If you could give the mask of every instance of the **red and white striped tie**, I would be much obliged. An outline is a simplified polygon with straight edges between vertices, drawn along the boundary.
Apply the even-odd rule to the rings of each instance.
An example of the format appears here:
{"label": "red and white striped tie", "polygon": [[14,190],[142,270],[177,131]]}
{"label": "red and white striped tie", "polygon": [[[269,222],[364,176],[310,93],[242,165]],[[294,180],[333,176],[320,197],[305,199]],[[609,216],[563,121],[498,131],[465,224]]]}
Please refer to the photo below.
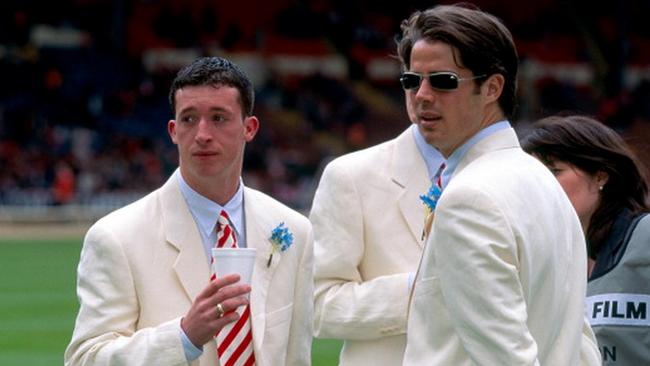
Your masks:
{"label": "red and white striped tie", "polygon": [[[237,311],[241,316],[236,322],[228,324],[217,333],[217,352],[221,366],[250,366],[255,365],[255,358],[253,350],[252,331],[250,316],[250,305],[238,307]],[[225,210],[222,210],[219,216],[217,224],[217,241],[215,245],[218,248],[238,248],[236,235],[230,223],[230,220]],[[211,280],[217,279],[214,273],[211,276]]]}

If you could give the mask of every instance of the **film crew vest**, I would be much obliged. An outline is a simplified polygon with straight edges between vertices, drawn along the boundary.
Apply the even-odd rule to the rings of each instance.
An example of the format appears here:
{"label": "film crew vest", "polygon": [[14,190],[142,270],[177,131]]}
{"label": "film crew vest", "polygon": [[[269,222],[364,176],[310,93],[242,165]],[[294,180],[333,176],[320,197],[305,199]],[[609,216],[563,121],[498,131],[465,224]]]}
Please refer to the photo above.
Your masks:
{"label": "film crew vest", "polygon": [[588,282],[586,305],[586,313],[597,339],[604,366],[650,365],[650,214],[638,216],[631,221],[621,245],[613,254],[620,259],[609,271]]}

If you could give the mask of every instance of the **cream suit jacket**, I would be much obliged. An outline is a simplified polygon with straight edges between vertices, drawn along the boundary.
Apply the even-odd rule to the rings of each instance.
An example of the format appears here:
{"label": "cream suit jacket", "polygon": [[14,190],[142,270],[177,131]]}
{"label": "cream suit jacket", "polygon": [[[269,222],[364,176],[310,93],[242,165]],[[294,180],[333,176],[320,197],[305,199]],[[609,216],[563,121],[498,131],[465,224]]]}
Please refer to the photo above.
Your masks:
{"label": "cream suit jacket", "polygon": [[340,365],[400,365],[404,353],[408,294],[408,272],[415,272],[420,259],[423,243],[421,239],[425,215],[424,207],[419,198],[429,187],[426,165],[417,147],[411,130],[407,129],[401,135],[390,141],[337,158],[326,167],[315,195],[310,216],[314,229],[315,255],[315,331],[316,337],[341,339],[345,341],[340,357]]}
{"label": "cream suit jacket", "polygon": [[584,316],[587,264],[585,239],[575,211],[556,179],[541,163],[521,150],[514,129],[507,128],[485,138],[471,148],[456,168],[438,203],[431,234],[427,241],[414,287],[408,323],[407,345],[403,365],[455,365],[542,365],[557,366],[598,365],[600,359],[594,336]]}
{"label": "cream suit jacket", "polygon": [[[65,365],[187,365],[180,337],[180,319],[188,310],[193,300],[208,284],[210,271],[199,232],[173,175],[161,188],[138,201],[106,216],[90,228],[85,238],[78,270],[78,293],[80,308],[71,342],[65,354]],[[312,296],[313,292],[313,250],[311,226],[306,218],[271,198],[255,190],[244,188],[244,205],[247,245],[258,249],[251,286],[252,291],[250,296],[254,350],[257,366],[310,365],[313,310]],[[274,254],[272,264],[267,269],[267,261],[271,252],[270,232],[283,221],[294,236],[294,244],[284,252]],[[203,346],[203,355],[189,365],[195,366],[218,365],[214,339]]]}

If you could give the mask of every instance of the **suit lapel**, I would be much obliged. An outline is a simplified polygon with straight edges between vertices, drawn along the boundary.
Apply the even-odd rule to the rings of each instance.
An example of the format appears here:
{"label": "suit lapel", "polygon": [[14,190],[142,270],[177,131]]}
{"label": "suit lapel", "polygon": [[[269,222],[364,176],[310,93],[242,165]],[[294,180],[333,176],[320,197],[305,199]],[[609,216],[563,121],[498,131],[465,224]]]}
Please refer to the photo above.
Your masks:
{"label": "suit lapel", "polygon": [[402,190],[398,197],[398,205],[401,213],[409,228],[411,234],[420,247],[423,245],[421,238],[425,217],[425,212],[424,205],[420,204],[420,209],[414,209],[414,202],[421,203],[419,196],[426,193],[428,189],[428,185],[427,168],[425,163],[412,135],[412,131],[408,128],[395,139],[395,147],[392,159],[392,181],[402,188]]}
{"label": "suit lapel", "polygon": [[208,283],[210,274],[209,265],[203,249],[202,241],[195,222],[179,189],[176,176],[177,172],[160,188],[160,200],[162,208],[163,226],[164,234],[168,243],[178,251],[178,255],[173,267],[182,287],[190,300],[192,302]]}
{"label": "suit lapel", "polygon": [[264,339],[266,304],[270,281],[282,257],[282,253],[274,253],[271,263],[267,266],[272,250],[272,245],[269,239],[272,231],[282,220],[278,219],[274,221],[273,211],[268,207],[264,206],[264,200],[255,200],[257,192],[245,187],[244,198],[246,241],[248,247],[257,249],[255,264],[251,286],[251,310],[254,348],[259,355]]}

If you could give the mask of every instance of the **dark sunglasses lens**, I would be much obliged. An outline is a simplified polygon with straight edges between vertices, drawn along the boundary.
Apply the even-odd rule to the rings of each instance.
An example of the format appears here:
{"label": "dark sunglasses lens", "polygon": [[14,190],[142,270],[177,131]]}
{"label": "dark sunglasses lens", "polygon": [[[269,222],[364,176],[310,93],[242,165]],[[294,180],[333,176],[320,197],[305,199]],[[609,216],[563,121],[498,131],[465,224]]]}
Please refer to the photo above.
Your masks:
{"label": "dark sunglasses lens", "polygon": [[418,88],[420,84],[421,78],[419,75],[413,74],[404,74],[400,77],[400,81],[404,89],[414,89]]}
{"label": "dark sunglasses lens", "polygon": [[431,86],[436,89],[445,90],[452,90],[458,88],[458,79],[455,75],[451,74],[434,74],[429,76],[429,81]]}

